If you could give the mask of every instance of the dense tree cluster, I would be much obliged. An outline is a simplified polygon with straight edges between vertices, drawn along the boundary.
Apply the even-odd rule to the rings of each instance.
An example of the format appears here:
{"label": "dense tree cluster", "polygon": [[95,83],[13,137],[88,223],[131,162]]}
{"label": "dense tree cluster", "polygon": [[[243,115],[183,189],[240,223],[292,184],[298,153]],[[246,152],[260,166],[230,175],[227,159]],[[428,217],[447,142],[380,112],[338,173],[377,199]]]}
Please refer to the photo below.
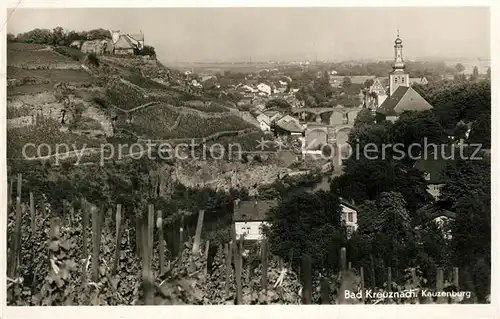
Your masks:
{"label": "dense tree cluster", "polygon": [[109,30],[101,29],[96,29],[88,31],[83,31],[79,32],[73,31],[66,31],[61,27],[57,27],[52,30],[48,29],[36,29],[23,33],[17,35],[9,34],[7,36],[8,41],[50,45],[69,46],[73,41],[80,40],[86,41],[89,40],[111,39],[111,34]]}
{"label": "dense tree cluster", "polygon": [[491,103],[491,83],[488,79],[476,82],[464,81],[465,82],[455,81],[442,81],[425,85],[416,85],[412,87],[433,106],[437,117],[442,126],[447,129],[453,129],[460,120],[464,120],[467,123],[475,120],[482,114],[489,114]]}
{"label": "dense tree cluster", "polygon": [[346,77],[343,82],[341,88],[335,88],[331,85],[328,73],[325,71],[320,76],[315,78],[305,86],[301,87],[295,95],[298,100],[304,101],[306,107],[333,107],[340,104],[346,107],[356,107],[360,105],[361,101],[359,97],[359,94],[363,87],[362,85],[351,83],[350,78]]}

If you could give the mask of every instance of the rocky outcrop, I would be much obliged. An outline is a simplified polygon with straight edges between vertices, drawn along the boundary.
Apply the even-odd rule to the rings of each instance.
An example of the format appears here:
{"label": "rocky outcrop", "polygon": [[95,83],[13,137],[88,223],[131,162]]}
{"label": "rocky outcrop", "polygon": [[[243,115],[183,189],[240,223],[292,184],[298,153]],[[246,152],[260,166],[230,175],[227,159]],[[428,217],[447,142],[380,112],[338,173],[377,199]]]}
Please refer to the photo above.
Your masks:
{"label": "rocky outcrop", "polygon": [[88,106],[88,108],[84,111],[85,112],[81,115],[88,118],[90,118],[96,121],[100,124],[102,128],[102,132],[107,136],[113,136],[114,132],[112,123],[109,117],[96,107],[92,106]]}
{"label": "rocky outcrop", "polygon": [[101,55],[105,53],[111,53],[112,51],[112,47],[111,40],[93,40],[91,41],[85,41],[81,46],[81,51],[84,53],[94,53],[98,55]]}
{"label": "rocky outcrop", "polygon": [[265,165],[251,165],[242,163],[234,162],[212,161],[187,160],[183,161],[177,161],[173,166],[167,165],[161,167],[157,173],[156,179],[158,184],[159,195],[164,196],[168,196],[172,182],[174,181],[182,184],[187,187],[195,188],[202,187],[209,187],[217,190],[228,191],[232,188],[239,189],[245,188],[249,190],[250,195],[257,195],[257,189],[259,185],[270,184],[282,176],[286,175],[290,170],[273,164]]}
{"label": "rocky outcrop", "polygon": [[[65,96],[63,100],[57,97],[55,92],[45,92],[37,94],[18,95],[9,97],[7,101],[7,107],[17,108],[26,107],[30,109],[32,116],[40,116],[56,120],[61,123],[67,124],[71,124],[77,112],[81,112],[81,116],[92,119],[98,122],[102,128],[102,134],[109,136],[113,136],[113,128],[110,118],[102,111],[97,107],[85,99],[71,94]],[[93,131],[91,135],[100,135],[101,133]],[[12,125],[22,125],[14,121]]]}

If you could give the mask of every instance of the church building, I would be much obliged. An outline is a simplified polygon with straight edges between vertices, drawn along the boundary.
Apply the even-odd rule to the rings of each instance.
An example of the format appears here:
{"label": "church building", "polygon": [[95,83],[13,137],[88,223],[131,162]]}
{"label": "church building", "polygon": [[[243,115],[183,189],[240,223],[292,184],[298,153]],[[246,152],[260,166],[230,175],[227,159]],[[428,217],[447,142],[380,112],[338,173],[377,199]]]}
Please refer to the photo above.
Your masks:
{"label": "church building", "polygon": [[389,76],[389,95],[379,106],[376,110],[377,113],[384,115],[386,119],[394,122],[398,118],[400,114],[406,111],[421,111],[428,110],[433,108],[422,96],[411,87],[409,74],[405,69],[405,64],[403,56],[403,47],[401,38],[399,36],[399,30],[395,41],[394,50],[395,59],[393,65],[393,69]]}

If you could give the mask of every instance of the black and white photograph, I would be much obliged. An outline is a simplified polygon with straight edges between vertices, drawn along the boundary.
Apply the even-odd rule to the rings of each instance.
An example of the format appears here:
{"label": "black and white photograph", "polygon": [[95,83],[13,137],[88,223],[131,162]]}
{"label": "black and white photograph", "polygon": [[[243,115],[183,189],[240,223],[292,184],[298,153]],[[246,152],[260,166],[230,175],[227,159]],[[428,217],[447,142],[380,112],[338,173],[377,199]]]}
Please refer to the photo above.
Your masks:
{"label": "black and white photograph", "polygon": [[346,7],[162,7],[8,8],[4,27],[6,92],[5,122],[6,145],[0,144],[3,182],[2,221],[5,225],[4,302],[7,308],[36,306],[247,305],[363,305],[381,309],[386,305],[430,305],[492,304],[492,212],[491,208],[492,72],[491,8],[487,6]]}

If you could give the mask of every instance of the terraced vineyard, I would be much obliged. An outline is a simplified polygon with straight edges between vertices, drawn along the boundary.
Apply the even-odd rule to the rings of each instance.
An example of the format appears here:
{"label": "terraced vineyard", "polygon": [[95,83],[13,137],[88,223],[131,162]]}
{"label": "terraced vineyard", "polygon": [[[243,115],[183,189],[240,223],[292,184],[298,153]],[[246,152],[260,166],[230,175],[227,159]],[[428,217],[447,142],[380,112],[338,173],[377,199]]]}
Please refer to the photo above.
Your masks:
{"label": "terraced vineyard", "polygon": [[9,65],[12,66],[22,67],[31,69],[44,68],[69,67],[79,68],[79,64],[74,60],[70,58],[57,53],[51,50],[39,51],[22,51],[24,50],[15,51],[8,49],[7,52],[7,60]]}
{"label": "terraced vineyard", "polygon": [[149,99],[138,89],[119,82],[115,82],[108,87],[106,91],[106,95],[109,100],[111,104],[125,110],[128,110],[149,102]]}
{"label": "terraced vineyard", "polygon": [[[31,142],[33,146],[27,147],[25,151],[27,156],[34,157],[38,156],[37,151],[38,146],[43,144],[48,145],[52,148],[52,152],[54,152],[56,144],[66,144],[81,150],[84,145],[86,148],[99,147],[101,143],[97,140],[88,138],[88,137],[61,131],[60,132],[61,124],[54,120],[43,118],[38,118],[36,126],[9,129],[7,136],[8,136],[7,151],[7,157],[12,159],[16,158],[17,159],[23,157],[23,146]],[[49,155],[46,147],[42,147],[40,156],[44,156]]]}
{"label": "terraced vineyard", "polygon": [[49,47],[45,44],[35,44],[27,43],[13,42],[9,42],[8,44],[8,48],[6,48],[10,51],[34,51],[46,49]]}
{"label": "terraced vineyard", "polygon": [[211,113],[225,113],[230,111],[225,107],[215,102],[209,102],[201,101],[195,100],[197,101],[191,101],[185,102],[184,101],[183,106],[197,110],[204,112]]}
{"label": "terraced vineyard", "polygon": [[25,106],[14,108],[16,107],[8,107],[6,108],[7,112],[7,119],[11,119],[26,116],[30,116],[32,113],[30,108]]}
{"label": "terraced vineyard", "polygon": [[189,114],[183,115],[177,128],[161,138],[199,138],[208,137],[214,134],[222,132],[233,132],[242,130],[255,128],[254,126],[235,116],[229,116],[222,118],[202,118],[198,116]]}
{"label": "terraced vineyard", "polygon": [[132,132],[138,136],[154,139],[162,138],[164,136],[168,136],[175,127],[178,121],[179,113],[167,105],[165,104],[158,104],[132,113],[133,122],[129,123],[126,122],[126,117],[120,117],[120,121],[117,125],[118,127]]}
{"label": "terraced vineyard", "polygon": [[162,84],[142,76],[141,75],[131,71],[127,71],[128,75],[123,76],[124,79],[142,88],[147,89],[164,89],[168,88],[166,86]]}
{"label": "terraced vineyard", "polygon": [[7,78],[9,79],[24,80],[36,82],[56,83],[60,82],[73,83],[91,83],[93,80],[92,76],[84,70],[66,69],[68,70],[56,69],[27,70],[22,68],[7,66]]}

